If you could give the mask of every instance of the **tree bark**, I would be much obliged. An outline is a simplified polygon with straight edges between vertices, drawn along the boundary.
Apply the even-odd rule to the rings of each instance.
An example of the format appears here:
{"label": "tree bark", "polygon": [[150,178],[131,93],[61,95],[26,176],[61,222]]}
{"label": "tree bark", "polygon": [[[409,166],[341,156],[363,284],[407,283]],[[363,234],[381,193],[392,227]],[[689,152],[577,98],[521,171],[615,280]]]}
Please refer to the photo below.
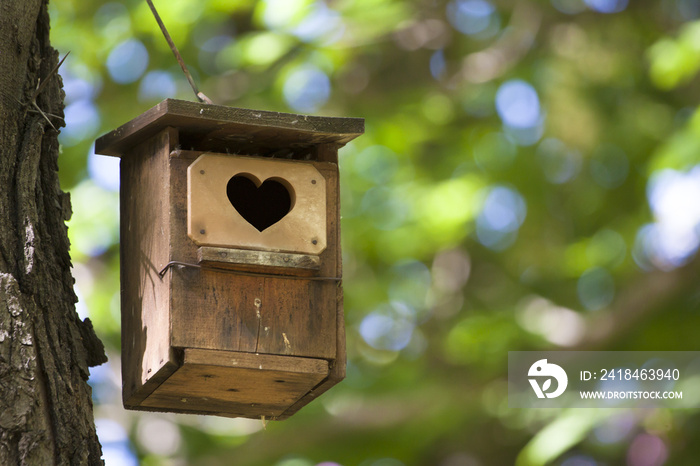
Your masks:
{"label": "tree bark", "polygon": [[[95,432],[88,367],[106,361],[102,345],[95,335],[88,319],[81,323],[76,313],[66,223],[71,213],[69,196],[60,191],[57,173],[58,133],[48,122],[47,117],[56,128],[63,126],[63,93],[61,78],[51,70],[58,64],[58,54],[50,45],[47,0],[0,0],[0,465],[102,464],[101,449]],[[36,104],[47,116],[43,116],[32,103],[38,84],[45,81],[45,85],[36,97]]]}

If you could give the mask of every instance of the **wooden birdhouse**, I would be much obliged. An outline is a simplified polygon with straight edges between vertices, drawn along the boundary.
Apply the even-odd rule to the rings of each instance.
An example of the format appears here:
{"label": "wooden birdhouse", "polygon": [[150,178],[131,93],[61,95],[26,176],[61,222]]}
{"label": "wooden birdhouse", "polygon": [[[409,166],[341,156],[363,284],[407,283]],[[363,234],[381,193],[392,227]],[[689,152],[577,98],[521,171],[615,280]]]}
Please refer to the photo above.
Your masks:
{"label": "wooden birdhouse", "polygon": [[241,109],[168,99],[96,141],[96,153],[121,157],[121,279],[123,403],[129,409],[272,419],[285,419],[345,377],[345,345],[341,279],[338,149],[364,132],[364,119],[328,118]]}

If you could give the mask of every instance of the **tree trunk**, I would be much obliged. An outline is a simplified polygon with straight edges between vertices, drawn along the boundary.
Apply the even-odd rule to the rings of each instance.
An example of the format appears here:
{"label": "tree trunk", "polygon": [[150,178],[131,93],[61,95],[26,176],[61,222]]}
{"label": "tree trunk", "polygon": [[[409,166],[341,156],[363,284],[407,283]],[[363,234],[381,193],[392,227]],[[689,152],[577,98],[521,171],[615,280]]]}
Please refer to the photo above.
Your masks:
{"label": "tree trunk", "polygon": [[[57,173],[58,133],[47,120],[57,127],[63,126],[63,92],[60,77],[51,71],[57,64],[58,53],[50,46],[47,0],[0,0],[0,465],[102,464],[101,450],[94,427],[88,366],[106,362],[102,345],[94,334],[89,320],[80,321],[75,310],[76,299],[70,268],[69,244],[65,222],[71,214],[69,197],[60,191]],[[45,81],[45,85],[36,97],[36,104],[45,114],[45,118],[32,103],[38,84]]]}

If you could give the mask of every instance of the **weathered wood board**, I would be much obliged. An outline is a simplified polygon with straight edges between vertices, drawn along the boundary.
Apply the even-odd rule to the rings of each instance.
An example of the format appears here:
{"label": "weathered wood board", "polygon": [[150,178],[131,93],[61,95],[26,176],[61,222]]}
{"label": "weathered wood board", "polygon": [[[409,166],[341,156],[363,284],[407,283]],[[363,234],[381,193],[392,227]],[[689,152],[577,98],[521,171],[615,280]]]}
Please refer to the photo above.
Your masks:
{"label": "weathered wood board", "polygon": [[179,129],[180,148],[227,153],[243,153],[251,155],[286,156],[297,158],[308,155],[320,144],[344,145],[364,132],[364,120],[360,118],[321,117],[244,109],[171,99],[166,99],[154,107],[96,141],[96,153],[122,157],[127,154],[130,148],[151,137],[164,128],[171,127]]}
{"label": "weathered wood board", "polygon": [[209,350],[186,349],[182,366],[141,404],[146,408],[171,408],[178,411],[189,410],[214,413],[225,412],[242,416],[272,419],[276,418],[328,376],[328,364],[325,360]]}
{"label": "weathered wood board", "polygon": [[122,180],[120,198],[122,213],[120,229],[122,318],[121,323],[123,394],[125,400],[129,399],[147,383],[154,384],[153,378],[163,367],[167,373],[173,369],[166,367],[171,358],[170,323],[170,286],[159,277],[158,272],[169,260],[169,252],[165,246],[169,240],[170,226],[168,201],[162,194],[163,189],[168,189],[170,178],[168,148],[174,135],[172,131],[166,129],[132,149],[134,156],[122,160],[120,166]]}
{"label": "weathered wood board", "polygon": [[320,270],[320,260],[317,255],[282,253],[263,251],[256,251],[227,248],[199,247],[198,252],[198,263],[206,267],[273,274],[279,275],[302,276],[308,276],[317,275]]}

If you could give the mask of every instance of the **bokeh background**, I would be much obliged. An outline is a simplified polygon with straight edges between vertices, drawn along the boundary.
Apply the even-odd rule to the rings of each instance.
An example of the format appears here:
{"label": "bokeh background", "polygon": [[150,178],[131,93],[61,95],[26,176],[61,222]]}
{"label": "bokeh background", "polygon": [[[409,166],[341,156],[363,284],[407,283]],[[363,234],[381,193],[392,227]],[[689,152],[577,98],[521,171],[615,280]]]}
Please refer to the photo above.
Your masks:
{"label": "bokeh background", "polygon": [[696,465],[700,454],[700,397],[686,397],[680,409],[610,410],[509,409],[507,403],[507,353],[516,350],[696,350],[700,325],[700,260],[695,256],[700,242],[700,85],[700,3],[693,0],[412,0],[156,0],[156,6],[203,92],[218,104],[277,111],[366,118],[366,134],[341,150],[342,224],[348,356],[348,379],[287,421],[267,424],[252,420],[126,412],[120,402],[120,343],[118,159],[94,155],[93,140],[167,98],[195,99],[144,0],[103,1],[51,0],[52,44],[69,57],[61,68],[66,94],[66,124],[61,135],[60,177],[63,189],[71,193],[74,214],[69,224],[79,314],[90,317],[107,348],[111,362],[91,370],[97,427],[107,465],[442,466],[536,465]]}

